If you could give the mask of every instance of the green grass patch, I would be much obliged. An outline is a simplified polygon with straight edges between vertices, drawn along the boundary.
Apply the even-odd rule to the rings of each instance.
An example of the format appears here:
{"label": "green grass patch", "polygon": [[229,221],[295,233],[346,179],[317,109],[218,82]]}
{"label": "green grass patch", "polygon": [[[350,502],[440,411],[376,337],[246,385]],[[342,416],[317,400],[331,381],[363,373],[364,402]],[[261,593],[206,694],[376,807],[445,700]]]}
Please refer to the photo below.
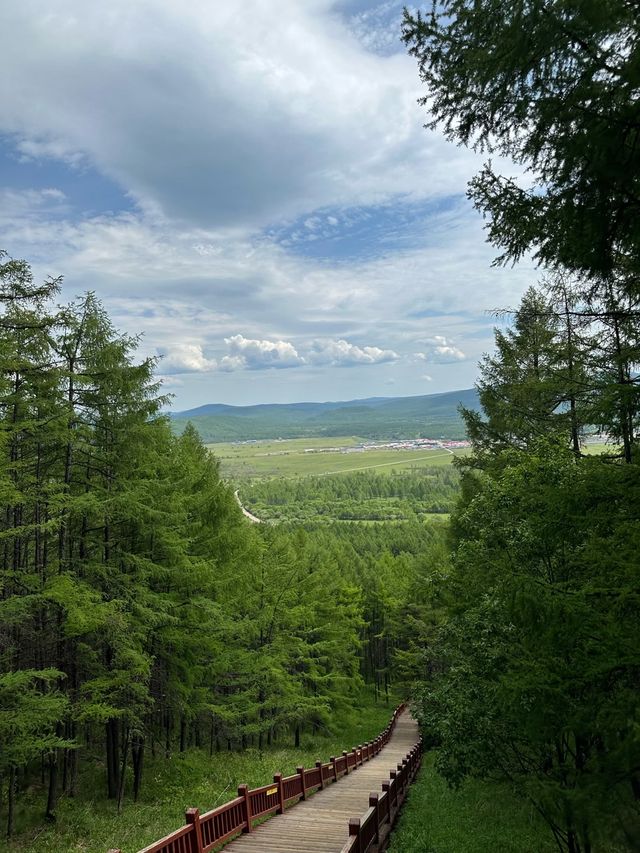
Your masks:
{"label": "green grass patch", "polygon": [[583,454],[590,455],[616,455],[621,453],[621,447],[613,443],[608,443],[599,442],[595,443],[585,443],[581,449]]}
{"label": "green grass patch", "polygon": [[430,754],[424,757],[422,768],[415,783],[411,788],[398,823],[392,835],[389,853],[488,853],[551,853],[557,849],[550,830],[532,806],[517,795],[508,784],[469,779],[457,790],[450,789],[445,781],[433,770],[434,755]]}
{"label": "green grass patch", "polygon": [[333,732],[303,735],[300,749],[293,748],[291,737],[283,738],[277,745],[261,750],[250,748],[242,752],[221,752],[209,757],[207,750],[191,749],[182,754],[176,753],[169,759],[145,757],[145,774],[140,801],[134,805],[128,786],[122,814],[118,817],[115,804],[104,797],[104,769],[84,758],[80,773],[77,797],[60,799],[55,825],[42,822],[46,793],[38,786],[20,794],[17,803],[16,836],[12,842],[0,841],[0,850],[16,853],[44,853],[70,851],[81,853],[104,853],[113,846],[129,853],[133,853],[183,825],[185,809],[196,806],[203,812],[222,804],[236,796],[237,786],[243,782],[255,787],[271,782],[276,771],[291,775],[299,765],[312,766],[318,758],[325,762],[332,755],[374,738],[385,727],[398,700],[394,697],[387,706],[383,701],[375,705],[370,694],[364,694],[360,708],[339,724]]}

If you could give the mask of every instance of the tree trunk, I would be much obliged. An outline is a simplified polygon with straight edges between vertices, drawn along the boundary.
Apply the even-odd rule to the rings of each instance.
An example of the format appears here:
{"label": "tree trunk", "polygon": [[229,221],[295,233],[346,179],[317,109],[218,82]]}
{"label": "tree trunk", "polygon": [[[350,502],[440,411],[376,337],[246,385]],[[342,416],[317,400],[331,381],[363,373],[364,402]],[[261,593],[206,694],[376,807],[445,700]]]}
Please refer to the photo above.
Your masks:
{"label": "tree trunk", "polygon": [[171,741],[172,719],[171,714],[167,711],[165,719],[165,758],[170,758],[171,754]]}
{"label": "tree trunk", "polygon": [[49,757],[49,778],[47,802],[45,815],[45,819],[55,823],[55,812],[57,797],[59,759],[59,750],[51,750]]}
{"label": "tree trunk", "polygon": [[133,739],[132,748],[132,759],[134,779],[133,782],[133,790],[134,802],[138,801],[142,778],[144,750],[144,738],[137,736]]}
{"label": "tree trunk", "polygon": [[186,721],[184,715],[181,715],[180,722],[180,744],[179,748],[181,753],[185,752],[186,746],[186,742],[187,726]]}
{"label": "tree trunk", "polygon": [[118,814],[121,814],[123,797],[125,784],[125,778],[128,755],[130,739],[130,732],[129,727],[127,725],[124,738],[123,749],[122,764],[120,770],[120,774],[118,786],[117,805]]}
{"label": "tree trunk", "polygon": [[106,725],[106,741],[107,763],[107,777],[108,799],[116,799],[118,792],[119,749],[119,725],[117,719],[110,719]]}
{"label": "tree trunk", "polygon": [[9,770],[8,791],[8,801],[7,824],[7,838],[11,838],[13,834],[14,826],[15,796],[15,792],[16,774],[15,767],[12,766]]}

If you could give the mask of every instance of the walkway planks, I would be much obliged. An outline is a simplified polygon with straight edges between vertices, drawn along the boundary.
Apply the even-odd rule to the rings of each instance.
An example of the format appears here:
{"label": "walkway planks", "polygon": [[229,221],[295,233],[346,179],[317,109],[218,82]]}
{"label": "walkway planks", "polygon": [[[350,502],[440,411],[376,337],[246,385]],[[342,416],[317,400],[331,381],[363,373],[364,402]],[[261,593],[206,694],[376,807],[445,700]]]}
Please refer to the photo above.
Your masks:
{"label": "walkway planks", "polygon": [[348,838],[348,823],[350,818],[358,817],[368,809],[370,793],[379,792],[383,782],[388,782],[390,771],[395,770],[419,739],[417,723],[405,712],[399,717],[394,731],[389,742],[377,756],[323,790],[319,790],[307,800],[298,804],[226,845],[223,851],[231,853],[340,853]]}

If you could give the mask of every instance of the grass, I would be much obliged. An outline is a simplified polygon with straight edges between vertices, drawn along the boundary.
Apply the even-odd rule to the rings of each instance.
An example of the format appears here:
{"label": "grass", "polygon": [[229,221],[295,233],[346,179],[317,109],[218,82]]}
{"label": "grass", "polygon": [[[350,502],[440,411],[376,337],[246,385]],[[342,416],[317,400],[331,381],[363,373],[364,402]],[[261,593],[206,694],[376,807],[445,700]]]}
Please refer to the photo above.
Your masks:
{"label": "grass", "polygon": [[325,761],[331,756],[376,736],[386,726],[397,700],[375,705],[370,694],[364,694],[360,708],[331,733],[304,736],[299,750],[285,743],[264,750],[248,749],[243,752],[217,753],[210,758],[206,750],[191,749],[182,754],[176,753],[170,760],[147,757],[140,801],[134,805],[128,791],[121,816],[117,816],[115,804],[103,798],[104,771],[101,766],[84,761],[76,799],[60,799],[56,824],[43,824],[42,815],[46,794],[37,786],[20,795],[17,803],[16,836],[11,843],[0,841],[0,850],[15,853],[66,853],[104,853],[112,847],[120,848],[127,853],[135,852],[183,825],[185,808],[196,806],[203,812],[232,799],[241,783],[254,787],[271,782],[275,772],[293,773],[298,765],[312,766],[318,758]]}
{"label": "grass", "polygon": [[517,796],[507,784],[468,779],[458,790],[451,790],[433,768],[433,754],[426,756],[416,781],[410,790],[400,818],[392,836],[388,853],[488,853],[551,853],[557,849],[550,830],[532,806]]}
{"label": "grass", "polygon": [[598,455],[602,454],[609,455],[614,455],[621,452],[621,448],[612,443],[595,442],[597,443],[586,443],[582,448],[582,453],[588,455]]}
{"label": "grass", "polygon": [[[365,470],[402,470],[451,464],[454,455],[469,452],[465,449],[456,450],[455,454],[442,449],[390,450],[385,448],[346,452],[361,441],[355,437],[339,437],[328,439],[297,439],[278,441],[253,442],[246,444],[212,444],[206,445],[220,461],[222,476],[233,481],[257,477],[264,478],[294,478],[314,475],[319,476]],[[344,448],[333,452],[325,448]]]}

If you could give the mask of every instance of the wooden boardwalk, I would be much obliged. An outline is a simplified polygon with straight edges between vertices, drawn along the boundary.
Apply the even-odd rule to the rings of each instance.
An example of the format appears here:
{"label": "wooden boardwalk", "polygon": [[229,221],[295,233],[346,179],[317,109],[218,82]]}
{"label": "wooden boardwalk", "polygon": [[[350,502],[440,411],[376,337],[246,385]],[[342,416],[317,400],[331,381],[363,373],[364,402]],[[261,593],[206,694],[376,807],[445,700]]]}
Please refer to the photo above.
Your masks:
{"label": "wooden boardwalk", "polygon": [[379,754],[338,781],[291,808],[226,845],[224,851],[231,853],[340,853],[348,840],[349,818],[360,817],[369,807],[369,793],[380,792],[382,782],[389,782],[389,771],[394,771],[418,741],[419,735],[416,723],[406,711],[399,718],[390,740]]}

